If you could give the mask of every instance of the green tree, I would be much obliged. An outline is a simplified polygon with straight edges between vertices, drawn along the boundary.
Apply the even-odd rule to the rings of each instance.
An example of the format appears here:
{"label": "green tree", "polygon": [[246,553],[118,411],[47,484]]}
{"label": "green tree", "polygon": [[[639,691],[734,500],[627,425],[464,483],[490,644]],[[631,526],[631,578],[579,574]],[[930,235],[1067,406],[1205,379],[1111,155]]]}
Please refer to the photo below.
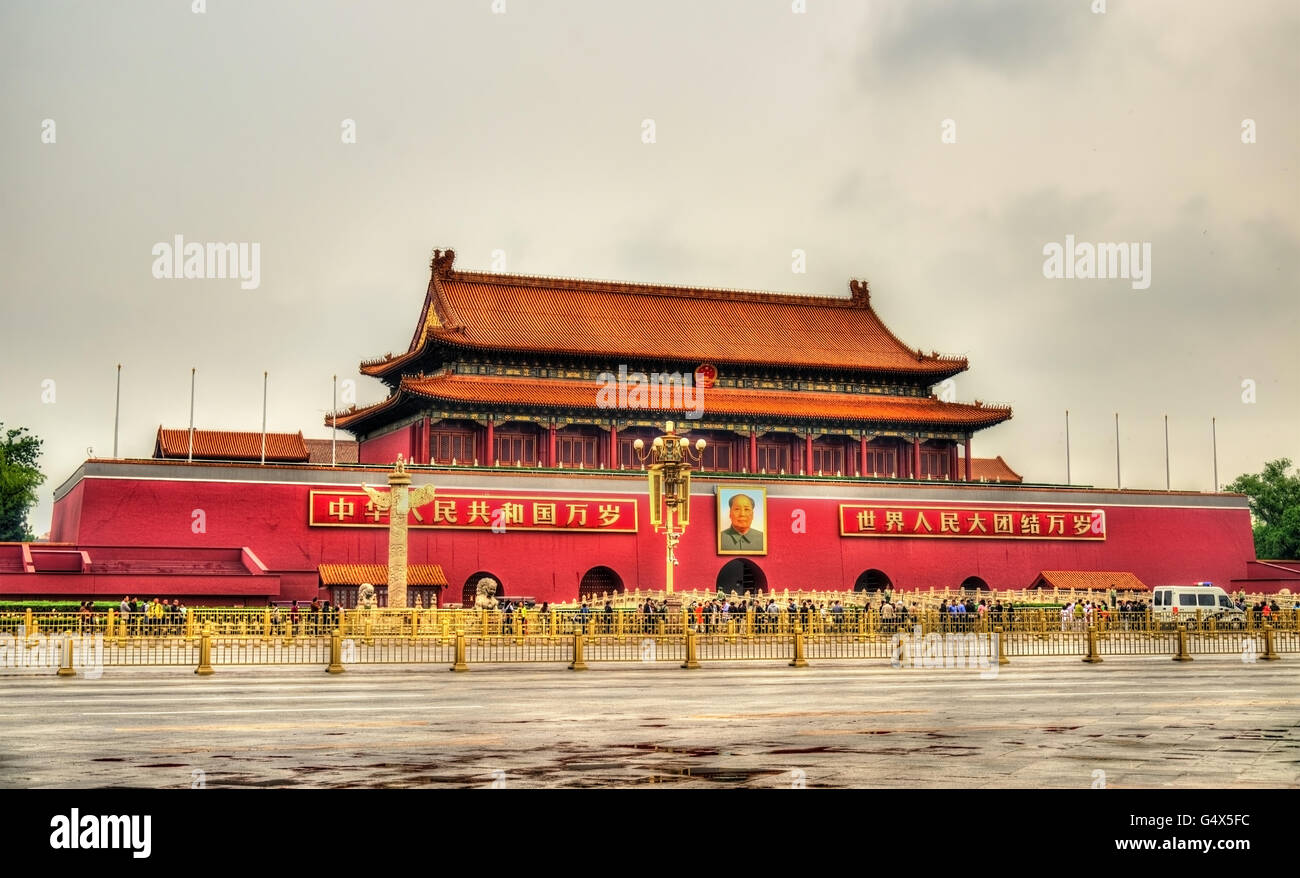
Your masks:
{"label": "green tree", "polygon": [[1300,469],[1289,475],[1290,460],[1284,458],[1266,463],[1262,474],[1244,474],[1226,486],[1226,490],[1245,494],[1248,498],[1252,517],[1256,556],[1261,559],[1300,559]]}
{"label": "green tree", "polygon": [[0,423],[0,484],[0,541],[29,541],[34,539],[27,521],[28,512],[38,501],[37,489],[46,479],[37,466],[41,451],[42,441],[24,428],[4,430],[4,424]]}

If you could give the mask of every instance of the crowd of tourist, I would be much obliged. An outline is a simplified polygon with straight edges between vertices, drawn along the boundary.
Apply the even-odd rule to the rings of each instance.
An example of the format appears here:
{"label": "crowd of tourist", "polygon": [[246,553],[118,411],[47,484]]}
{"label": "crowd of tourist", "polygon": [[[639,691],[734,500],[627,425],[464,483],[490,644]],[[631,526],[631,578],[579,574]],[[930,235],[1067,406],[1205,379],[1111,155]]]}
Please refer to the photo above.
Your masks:
{"label": "crowd of tourist", "polygon": [[[502,600],[491,623],[502,633],[569,633],[578,629],[592,634],[647,633],[676,630],[682,610],[688,625],[699,633],[718,634],[743,629],[752,614],[754,633],[774,633],[791,630],[796,622],[807,632],[857,631],[864,613],[871,612],[870,628],[887,633],[904,631],[922,620],[944,632],[986,631],[998,625],[1010,631],[1024,624],[1053,626],[1059,612],[1059,631],[1084,631],[1090,626],[1136,629],[1144,625],[1150,609],[1147,602],[1138,598],[1118,600],[1114,591],[1092,599],[1068,600],[1062,607],[1028,607],[972,595],[943,600],[936,606],[917,593],[910,602],[889,592],[880,593],[875,600],[846,604],[843,599],[779,598],[773,593],[719,595],[708,600],[693,600],[673,611],[667,601],[648,598],[633,608],[583,600],[575,607],[552,610],[550,603]],[[119,630],[134,635],[177,635],[184,632],[190,611],[182,600],[155,597],[151,601],[127,595],[116,608]],[[326,634],[339,626],[340,608],[318,598],[303,606],[296,600],[287,606],[268,601],[267,615],[272,633]],[[1233,596],[1234,605],[1259,626],[1283,613],[1276,598],[1248,603],[1242,593]],[[76,615],[79,630],[91,632],[104,623],[103,613],[89,600],[80,602]],[[1300,599],[1288,599],[1292,613],[1300,609]]]}

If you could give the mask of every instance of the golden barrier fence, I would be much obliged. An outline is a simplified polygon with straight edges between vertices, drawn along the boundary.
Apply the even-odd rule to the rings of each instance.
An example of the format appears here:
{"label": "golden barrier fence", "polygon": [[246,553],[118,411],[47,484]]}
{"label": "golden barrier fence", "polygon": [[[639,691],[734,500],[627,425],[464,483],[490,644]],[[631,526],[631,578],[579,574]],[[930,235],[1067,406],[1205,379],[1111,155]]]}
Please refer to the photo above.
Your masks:
{"label": "golden barrier fence", "polygon": [[680,636],[686,631],[732,637],[791,635],[797,626],[810,636],[846,634],[875,637],[922,626],[923,633],[990,633],[995,626],[1007,633],[1080,633],[1094,625],[1099,632],[1169,632],[1180,628],[1207,633],[1234,630],[1259,633],[1266,624],[1278,633],[1300,630],[1300,610],[1287,609],[1271,614],[1205,612],[1163,615],[1150,608],[1137,614],[1105,609],[1066,617],[1054,609],[1016,607],[977,613],[941,613],[934,609],[900,613],[854,607],[837,609],[822,607],[772,613],[750,607],[745,613],[681,609],[650,612],[629,608],[605,610],[561,609],[545,613],[439,609],[303,611],[297,614],[269,609],[194,608],[182,615],[155,619],[132,614],[124,618],[115,611],[92,615],[31,611],[0,614],[0,634],[102,634],[108,642],[177,638],[194,642],[205,628],[215,635],[249,638],[325,638],[336,628],[345,637],[395,636],[449,640],[459,631],[474,639],[493,636],[518,640],[561,637],[577,633],[612,636]]}
{"label": "golden barrier fence", "polygon": [[[991,605],[996,601],[1021,605],[1063,605],[1067,603],[1109,603],[1109,590],[1044,588],[991,590],[929,587],[899,591],[890,589],[881,591],[814,589],[789,590],[773,589],[757,594],[725,593],[712,589],[677,590],[673,596],[684,604],[701,603],[725,598],[733,602],[757,600],[765,604],[775,599],[783,608],[793,599],[798,605],[808,600],[819,605],[841,602],[846,606],[878,606],[886,598],[923,609],[937,608],[941,603],[973,599],[977,604],[982,600]],[[605,593],[586,596],[585,602],[600,609],[608,602],[616,608],[632,608],[643,605],[648,599],[657,602],[665,601],[666,593],[662,591],[642,591],[638,589],[629,592]],[[1277,602],[1279,607],[1295,609],[1300,598],[1289,593],[1261,593],[1227,590],[1235,598],[1240,596],[1249,607],[1259,602]],[[1116,590],[1116,606],[1130,600],[1149,604],[1152,600],[1152,590]],[[581,601],[553,603],[552,608],[568,610],[579,607]]]}
{"label": "golden barrier fence", "polygon": [[392,663],[450,665],[461,671],[470,665],[502,663],[567,663],[573,668],[577,654],[590,662],[692,663],[758,660],[775,661],[876,659],[907,664],[916,655],[979,657],[986,668],[1002,657],[1048,656],[1063,657],[1149,655],[1158,656],[1230,654],[1250,663],[1300,651],[1300,634],[1294,631],[1173,631],[1109,630],[992,633],[926,630],[919,623],[909,631],[874,635],[832,632],[765,635],[687,632],[676,635],[540,635],[525,637],[486,635],[469,641],[463,633],[452,639],[384,635],[309,637],[201,634],[195,641],[183,636],[127,638],[108,644],[102,636],[38,635],[26,639],[0,638],[0,673],[8,669],[35,670],[104,668],[110,666],[190,666],[211,674],[213,666],[260,665],[312,665],[340,672],[348,665]]}
{"label": "golden barrier fence", "polygon": [[140,626],[108,613],[101,627],[75,615],[22,613],[22,625],[0,631],[0,669],[50,665],[43,652],[63,640],[77,641],[79,651],[100,666],[299,664],[439,663],[574,662],[580,646],[585,660],[607,662],[775,660],[802,655],[816,659],[897,659],[901,644],[967,643],[1008,656],[1239,654],[1247,661],[1277,652],[1300,652],[1295,614],[1280,614],[1263,626],[1248,617],[1224,626],[1214,617],[1159,620],[1151,612],[1107,615],[1076,621],[1042,609],[1026,609],[994,618],[929,612],[892,619],[873,611],[826,615],[815,612],[701,617],[688,611],[649,614],[630,611],[594,614],[577,611],[527,615],[484,611],[410,610],[358,610],[280,617],[267,610],[217,610],[193,613],[176,625]]}

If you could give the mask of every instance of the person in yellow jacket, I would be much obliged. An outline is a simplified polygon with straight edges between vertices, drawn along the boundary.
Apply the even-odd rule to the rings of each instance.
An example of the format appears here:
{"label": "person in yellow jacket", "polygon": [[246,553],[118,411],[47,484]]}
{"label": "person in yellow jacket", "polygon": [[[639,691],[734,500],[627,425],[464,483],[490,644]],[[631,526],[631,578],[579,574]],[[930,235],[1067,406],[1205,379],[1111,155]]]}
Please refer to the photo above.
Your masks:
{"label": "person in yellow jacket", "polygon": [[156,597],[149,606],[146,613],[152,633],[157,634],[161,632],[165,611],[160,599]]}

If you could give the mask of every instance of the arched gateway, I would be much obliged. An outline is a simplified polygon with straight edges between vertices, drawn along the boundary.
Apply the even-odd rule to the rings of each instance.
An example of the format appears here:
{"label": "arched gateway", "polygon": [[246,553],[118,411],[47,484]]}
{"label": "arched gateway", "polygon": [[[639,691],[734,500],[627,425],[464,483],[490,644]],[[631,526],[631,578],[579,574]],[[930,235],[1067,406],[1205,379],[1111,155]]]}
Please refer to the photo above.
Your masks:
{"label": "arched gateway", "polygon": [[737,558],[724,565],[719,571],[715,585],[719,591],[727,593],[734,591],[741,594],[763,592],[767,590],[766,576],[760,567],[749,559]]}
{"label": "arched gateway", "polygon": [[611,568],[604,566],[598,566],[590,569],[582,576],[579,588],[579,599],[583,600],[607,593],[622,593],[625,589],[621,577]]}
{"label": "arched gateway", "polygon": [[871,568],[859,575],[854,585],[854,591],[879,591],[892,589],[892,581],[885,573],[877,569]]}
{"label": "arched gateway", "polygon": [[499,601],[505,597],[505,590],[501,579],[496,574],[486,571],[478,571],[467,577],[462,590],[462,607],[474,607],[477,597],[477,585],[480,579],[485,577],[493,579],[497,584],[496,597]]}

